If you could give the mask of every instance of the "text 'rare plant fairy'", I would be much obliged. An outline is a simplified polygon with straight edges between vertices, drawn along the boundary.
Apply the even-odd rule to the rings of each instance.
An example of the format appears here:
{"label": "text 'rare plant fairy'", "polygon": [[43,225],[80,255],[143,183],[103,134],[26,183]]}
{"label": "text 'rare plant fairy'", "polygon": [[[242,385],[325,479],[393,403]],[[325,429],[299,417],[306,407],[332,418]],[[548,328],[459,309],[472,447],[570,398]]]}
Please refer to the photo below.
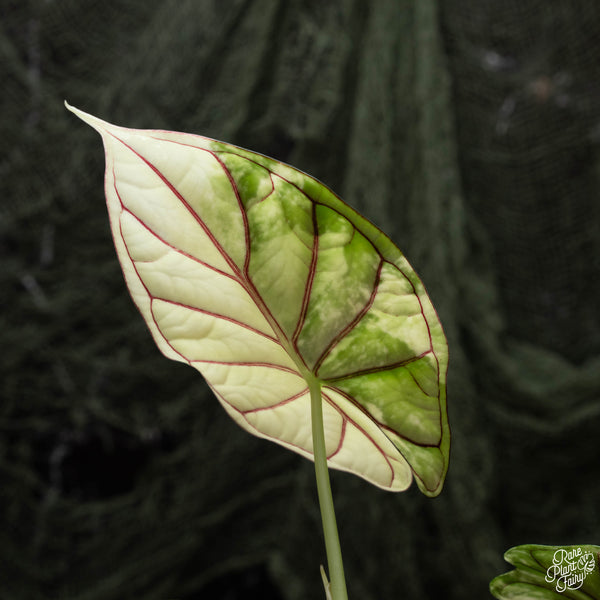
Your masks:
{"label": "text 'rare plant fairy'", "polygon": [[526,544],[510,548],[504,555],[505,560],[516,568],[495,578],[490,583],[490,592],[499,600],[600,600],[600,547],[592,545],[564,546],[550,546],[534,544]]}
{"label": "text 'rare plant fairy'", "polygon": [[421,491],[429,496],[439,495],[448,466],[450,438],[446,410],[447,343],[440,323],[422,283],[398,248],[380,231],[315,179],[273,159],[201,136],[156,130],[135,130],[115,126],[66,105],[69,109],[101,134],[106,154],[105,190],[113,238],[129,291],[163,355],[197,368],[230,416],[243,428],[315,460],[331,580],[331,597],[335,600],[347,597],[326,466],[351,472],[382,488],[395,491],[406,490],[414,477]]}

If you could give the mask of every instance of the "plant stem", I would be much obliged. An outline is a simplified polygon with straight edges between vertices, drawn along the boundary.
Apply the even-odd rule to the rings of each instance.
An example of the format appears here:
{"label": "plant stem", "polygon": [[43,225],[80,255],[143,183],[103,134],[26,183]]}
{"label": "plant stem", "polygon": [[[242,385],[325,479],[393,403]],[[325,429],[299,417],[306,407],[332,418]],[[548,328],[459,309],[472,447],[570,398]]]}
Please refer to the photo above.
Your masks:
{"label": "plant stem", "polygon": [[331,490],[327,462],[323,420],[323,414],[320,382],[312,376],[309,380],[309,387],[311,398],[312,437],[317,488],[323,528],[330,581],[330,588],[332,600],[348,600],[342,557]]}

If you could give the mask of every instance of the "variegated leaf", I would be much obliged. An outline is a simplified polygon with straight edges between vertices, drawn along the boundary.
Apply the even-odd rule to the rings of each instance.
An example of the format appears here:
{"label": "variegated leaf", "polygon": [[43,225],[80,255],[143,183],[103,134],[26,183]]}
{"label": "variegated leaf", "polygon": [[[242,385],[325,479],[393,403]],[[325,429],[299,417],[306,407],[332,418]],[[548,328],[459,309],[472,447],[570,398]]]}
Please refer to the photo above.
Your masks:
{"label": "variegated leaf", "polygon": [[321,381],[328,466],[356,473],[377,486],[396,491],[408,488],[414,475],[421,490],[431,496],[439,494],[448,465],[449,439],[445,392],[447,345],[439,320],[419,278],[393,242],[314,178],[270,158],[200,136],[165,131],[125,129],[68,107],[101,134],[106,152],[106,196],[113,236],[126,283],[160,350],[169,358],[187,363],[199,370],[229,415],[244,429],[312,458],[309,382],[313,377]]}

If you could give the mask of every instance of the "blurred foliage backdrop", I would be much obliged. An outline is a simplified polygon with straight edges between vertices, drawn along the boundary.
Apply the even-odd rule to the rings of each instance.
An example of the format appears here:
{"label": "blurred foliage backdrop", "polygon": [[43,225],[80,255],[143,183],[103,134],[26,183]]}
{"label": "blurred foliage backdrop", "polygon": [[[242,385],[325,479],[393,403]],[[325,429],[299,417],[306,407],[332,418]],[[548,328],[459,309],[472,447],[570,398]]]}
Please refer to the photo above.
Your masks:
{"label": "blurred foliage backdrop", "polygon": [[160,356],[126,292],[110,237],[102,190],[103,156],[99,137],[63,109],[63,100],[120,125],[197,132],[271,155],[317,176],[392,236],[422,277],[438,309],[450,342],[449,405],[454,444],[447,484],[439,499],[428,500],[414,488],[403,494],[385,493],[348,474],[332,474],[351,599],[489,598],[488,580],[507,569],[501,554],[512,545],[526,542],[568,544],[600,541],[599,415],[600,367],[600,5],[594,0],[505,1],[455,0],[162,0],[1,0],[0,5],[0,253],[0,597],[18,600],[306,599],[323,597],[317,567],[324,557],[312,464],[274,445],[249,436],[231,422],[194,370]]}

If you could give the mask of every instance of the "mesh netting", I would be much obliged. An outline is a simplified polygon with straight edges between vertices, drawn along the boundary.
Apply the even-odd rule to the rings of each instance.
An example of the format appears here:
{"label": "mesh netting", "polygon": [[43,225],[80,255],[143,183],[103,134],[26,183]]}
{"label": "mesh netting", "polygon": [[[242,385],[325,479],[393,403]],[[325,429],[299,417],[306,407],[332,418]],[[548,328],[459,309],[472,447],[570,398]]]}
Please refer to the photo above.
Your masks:
{"label": "mesh netting", "polygon": [[600,380],[600,205],[597,198],[600,173],[600,6],[593,0],[511,1],[358,0],[98,1],[87,0],[5,1],[0,9],[1,130],[0,275],[0,399],[0,589],[6,598],[79,600],[260,597],[293,600],[323,597],[317,566],[324,559],[312,464],[273,445],[249,436],[230,421],[195,371],[161,357],[127,294],[111,242],[102,189],[103,158],[99,138],[64,110],[63,100],[117,124],[197,132],[276,157],[318,177],[395,239],[426,284],[450,341],[449,403],[453,442],[450,471],[442,496],[431,501],[414,489],[402,494],[385,493],[348,474],[331,474],[351,598],[488,598],[487,582],[505,569],[501,553],[516,543],[599,543],[597,441]]}

